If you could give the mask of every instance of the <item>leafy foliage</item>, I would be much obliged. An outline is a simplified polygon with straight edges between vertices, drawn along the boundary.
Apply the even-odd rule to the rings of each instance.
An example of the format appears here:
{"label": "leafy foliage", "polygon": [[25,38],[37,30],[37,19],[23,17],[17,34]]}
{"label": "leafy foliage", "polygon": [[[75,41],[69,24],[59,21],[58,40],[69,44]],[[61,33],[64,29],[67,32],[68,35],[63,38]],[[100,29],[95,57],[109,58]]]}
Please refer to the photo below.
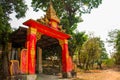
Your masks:
{"label": "leafy foliage", "polygon": [[19,20],[20,17],[24,17],[25,15],[25,13],[27,9],[27,4],[26,6],[24,0],[0,0],[0,47],[2,47],[2,51],[4,52],[2,55],[2,62],[1,60],[2,64],[2,70],[3,68],[2,76],[8,75],[9,74],[8,71],[8,50],[6,49],[8,41],[9,41],[9,36],[12,31],[9,21],[10,19],[9,15],[14,12],[16,12],[16,16]]}
{"label": "leafy foliage", "polygon": [[[80,13],[81,16],[81,13],[90,13],[91,9],[93,8],[97,8],[102,2],[102,0],[60,0],[62,1],[56,0],[52,0],[50,1],[52,1],[55,9],[60,17],[64,15],[64,13],[73,14],[74,16],[77,12]],[[46,11],[46,9],[49,4],[49,2],[50,0],[47,0],[46,1],[42,0],[39,0],[35,1],[37,0],[32,0],[32,5],[35,11],[39,11],[37,10],[41,9],[45,11]]]}
{"label": "leafy foliage", "polygon": [[24,17],[25,15],[25,13],[27,9],[27,5],[26,5],[24,0],[3,0],[0,5],[1,5],[1,6],[3,10],[3,14],[4,12],[5,16],[9,18],[9,14],[13,13],[14,12],[18,13],[16,15],[17,18]]}
{"label": "leafy foliage", "polygon": [[0,27],[1,25],[0,30],[0,44],[4,45],[3,44],[5,45],[7,41],[8,42],[9,35],[12,30],[11,29],[9,22],[8,22],[10,19],[9,15],[14,12],[16,12],[16,17],[18,18],[26,16],[25,15],[25,13],[27,9],[27,4],[26,6],[24,0],[2,0],[0,3]]}
{"label": "leafy foliage", "polygon": [[9,22],[8,24],[8,19],[7,18],[4,14],[2,7],[0,5],[0,12],[1,10],[0,15],[0,27],[1,25],[0,30],[0,44],[5,45],[8,40],[9,36],[8,38],[10,31],[11,33],[11,28]]}
{"label": "leafy foliage", "polygon": [[102,61],[108,59],[108,55],[105,48],[104,43],[101,39],[100,41],[101,53],[100,58]]}
{"label": "leafy foliage", "polygon": [[[71,30],[72,30],[71,28],[79,22],[80,22],[84,21],[81,19],[81,15],[84,13],[90,13],[91,11],[91,9],[96,8],[101,4],[102,0],[51,0],[55,9],[57,13],[58,17],[59,16],[61,20],[61,25],[63,25],[63,28],[67,30],[65,31],[70,34],[71,34]],[[49,2],[50,0],[45,0],[47,1],[41,0],[32,0],[32,6],[36,12],[37,11],[40,9],[44,10],[45,12],[47,8],[49,4]]]}
{"label": "leafy foliage", "polygon": [[115,65],[115,61],[114,58],[109,58],[111,59],[107,59],[105,62],[105,65],[108,67],[113,67]]}
{"label": "leafy foliage", "polygon": [[80,49],[84,42],[88,39],[88,35],[85,34],[85,32],[78,32],[78,31],[75,33],[73,33],[73,37],[69,40],[69,49],[72,56],[75,54],[80,52]]}
{"label": "leafy foliage", "polygon": [[[86,13],[90,13],[93,8],[96,8],[101,4],[102,0],[52,0],[50,1],[52,1],[53,5],[53,6],[58,16],[61,20],[60,26],[61,25],[64,27],[62,28],[66,30],[66,33],[70,34],[72,38],[69,41],[69,45],[70,55],[71,53],[72,57],[75,52],[80,52],[80,49],[82,45],[87,39],[87,34],[86,36],[85,32],[77,32],[79,31],[75,32],[75,31],[77,27],[77,23],[81,22],[83,21],[81,17],[81,15]],[[46,11],[49,4],[49,2],[50,0],[46,0],[47,1],[41,0],[32,0],[32,6],[35,11],[39,11],[37,10],[42,9],[44,11]]]}
{"label": "leafy foliage", "polygon": [[94,63],[100,59],[101,57],[102,48],[101,50],[102,46],[101,48],[101,42],[100,38],[96,37],[94,37],[89,39],[83,44],[83,45],[81,49],[81,51],[80,58],[84,68],[86,69],[90,69],[88,68],[93,67]]}
{"label": "leafy foliage", "polygon": [[120,62],[120,30],[116,29],[114,30],[110,32],[109,32],[108,36],[109,36],[108,42],[113,44],[115,51],[113,55],[114,59],[115,57],[116,64],[120,64],[119,60]]}

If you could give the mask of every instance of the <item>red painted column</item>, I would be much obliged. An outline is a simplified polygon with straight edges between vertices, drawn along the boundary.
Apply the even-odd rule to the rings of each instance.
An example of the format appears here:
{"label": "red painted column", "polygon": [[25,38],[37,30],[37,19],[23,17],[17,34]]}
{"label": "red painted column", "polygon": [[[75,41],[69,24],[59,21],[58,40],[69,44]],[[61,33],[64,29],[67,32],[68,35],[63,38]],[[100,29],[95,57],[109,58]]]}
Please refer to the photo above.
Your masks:
{"label": "red painted column", "polygon": [[22,49],[20,57],[20,70],[22,74],[28,74],[28,50],[26,49]]}
{"label": "red painted column", "polygon": [[62,48],[62,72],[66,73],[72,71],[72,61],[70,55],[69,57],[68,44],[68,40],[59,40],[59,42]]}
{"label": "red painted column", "polygon": [[36,55],[36,35],[37,29],[30,27],[28,30],[27,38],[27,42],[28,56],[28,73],[31,74],[35,74],[35,70],[36,60],[35,53]]}

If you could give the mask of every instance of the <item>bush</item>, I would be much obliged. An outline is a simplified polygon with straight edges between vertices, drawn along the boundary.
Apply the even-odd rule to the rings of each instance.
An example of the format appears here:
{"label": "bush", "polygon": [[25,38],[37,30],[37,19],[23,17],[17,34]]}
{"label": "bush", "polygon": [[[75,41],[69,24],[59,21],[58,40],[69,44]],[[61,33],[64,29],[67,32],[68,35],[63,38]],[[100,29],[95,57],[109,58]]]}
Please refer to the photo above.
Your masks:
{"label": "bush", "polygon": [[115,64],[115,60],[112,58],[108,59],[105,61],[105,63],[106,67],[110,68],[114,66]]}

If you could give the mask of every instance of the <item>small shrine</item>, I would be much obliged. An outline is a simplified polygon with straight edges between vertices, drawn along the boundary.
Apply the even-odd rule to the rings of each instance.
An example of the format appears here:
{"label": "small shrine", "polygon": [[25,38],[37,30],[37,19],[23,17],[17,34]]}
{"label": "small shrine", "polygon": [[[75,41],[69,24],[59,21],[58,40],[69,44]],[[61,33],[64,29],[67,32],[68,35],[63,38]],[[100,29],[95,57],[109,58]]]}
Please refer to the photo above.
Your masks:
{"label": "small shrine", "polygon": [[[50,46],[54,46],[54,44],[59,44],[61,46],[62,52],[61,50],[62,62],[62,73],[63,77],[68,77],[68,76],[72,70],[72,62],[71,58],[69,54],[68,47],[68,40],[71,36],[70,35],[65,33],[65,30],[63,30],[61,25],[58,24],[60,24],[60,20],[57,16],[55,11],[52,5],[52,2],[50,2],[50,4],[47,10],[46,15],[43,16],[45,17],[36,20],[30,19],[23,23],[26,26],[28,26],[28,28],[25,28],[21,27],[16,31],[13,33],[11,42],[13,47],[23,47],[22,50],[19,50],[19,58],[20,62],[16,60],[11,60],[10,71],[11,76],[15,75],[16,74],[23,74],[27,75],[27,80],[29,80],[28,76],[29,78],[31,75],[34,79],[31,80],[36,80],[36,49],[38,45],[39,47],[39,53],[38,57],[39,63],[37,65],[39,66],[39,70],[37,71],[41,72],[42,66],[42,48],[44,48]],[[16,70],[14,70],[14,66],[17,65]]]}

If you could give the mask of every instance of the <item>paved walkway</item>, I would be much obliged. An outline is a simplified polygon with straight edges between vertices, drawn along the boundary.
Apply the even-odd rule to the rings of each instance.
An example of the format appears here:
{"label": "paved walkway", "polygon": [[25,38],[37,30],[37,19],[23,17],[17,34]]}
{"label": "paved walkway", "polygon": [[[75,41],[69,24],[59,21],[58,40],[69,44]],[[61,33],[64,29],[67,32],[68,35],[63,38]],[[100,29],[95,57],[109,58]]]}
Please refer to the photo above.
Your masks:
{"label": "paved walkway", "polygon": [[70,79],[60,79],[59,76],[49,75],[42,74],[38,74],[38,76],[37,80],[72,80]]}

